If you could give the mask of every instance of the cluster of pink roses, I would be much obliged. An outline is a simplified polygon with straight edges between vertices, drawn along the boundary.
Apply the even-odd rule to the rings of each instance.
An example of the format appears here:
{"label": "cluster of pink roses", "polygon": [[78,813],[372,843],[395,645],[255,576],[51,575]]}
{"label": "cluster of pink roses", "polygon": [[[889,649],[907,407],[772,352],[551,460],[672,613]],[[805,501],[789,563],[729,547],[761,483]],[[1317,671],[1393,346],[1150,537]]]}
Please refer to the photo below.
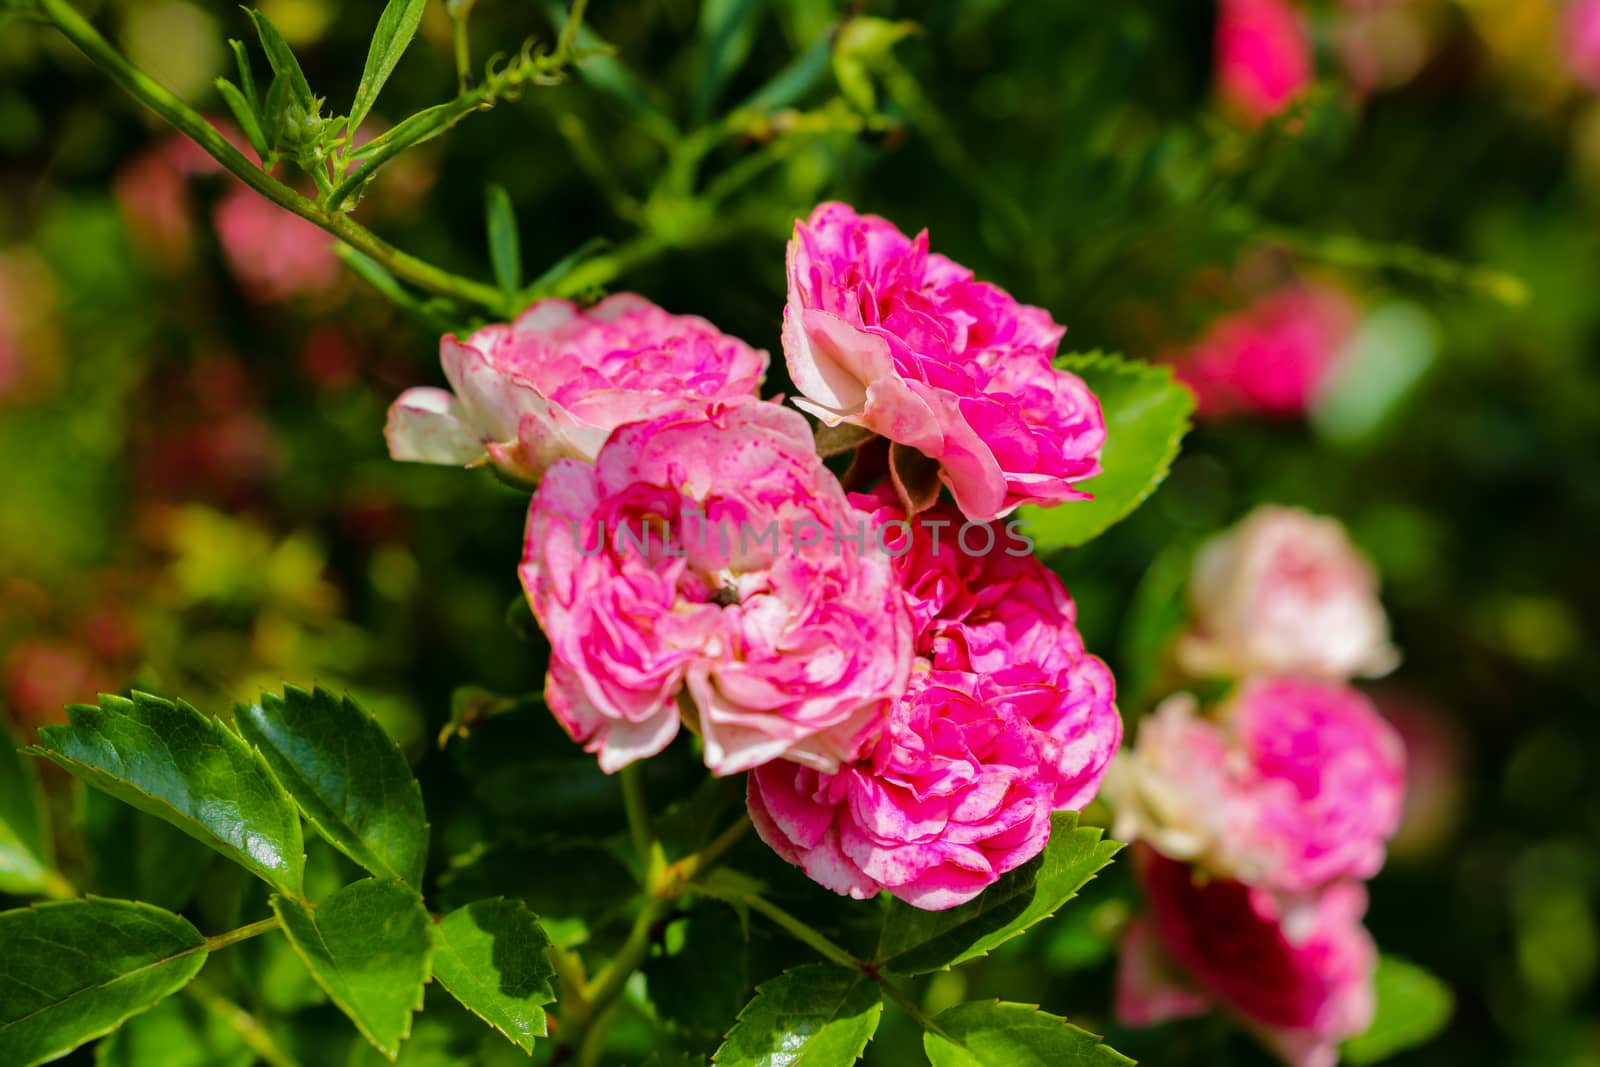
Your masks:
{"label": "cluster of pink roses", "polygon": [[1372,573],[1337,523],[1290,509],[1265,507],[1200,550],[1190,584],[1195,620],[1176,648],[1180,664],[1197,677],[1229,676],[1239,682],[1220,706],[1202,717],[1195,698],[1180,693],[1163,702],[1139,728],[1137,746],[1117,757],[1105,791],[1117,809],[1116,836],[1139,843],[1135,859],[1150,911],[1129,928],[1122,946],[1117,1002],[1119,1015],[1132,1026],[1203,1012],[1216,1003],[1236,1014],[1292,1067],[1331,1067],[1340,1041],[1363,1031],[1372,1019],[1375,949],[1361,922],[1366,900],[1362,882],[1377,872],[1399,823],[1404,792],[1404,750],[1399,737],[1348,678],[1387,671],[1396,662]]}
{"label": "cluster of pink roses", "polygon": [[907,492],[898,476],[849,494],[819,456],[811,426],[797,411],[757,396],[768,357],[696,317],[671,315],[638,296],[617,295],[587,310],[558,300],[537,303],[515,322],[442,342],[449,390],[411,389],[392,406],[387,434],[395,458],[467,465],[490,463],[518,481],[534,482],[520,574],[528,599],[553,646],[545,696],[554,715],[608,772],[661,751],[684,726],[699,737],[706,765],[718,776],[746,772],[750,815],[763,840],[825,887],[861,898],[885,890],[923,909],[959,905],[1045,847],[1053,809],[1082,809],[1094,796],[1122,734],[1109,671],[1083,648],[1068,591],[1036,558],[999,550],[998,522],[1022,503],[1053,504],[1087,496],[1078,484],[1097,473],[1106,429],[1098,401],[1080,378],[1051,366],[1062,327],[878,218],[826,203],[797,227],[789,252],[783,347],[798,406],[831,427],[847,422],[868,431],[858,471],[919,465],[954,504]]}

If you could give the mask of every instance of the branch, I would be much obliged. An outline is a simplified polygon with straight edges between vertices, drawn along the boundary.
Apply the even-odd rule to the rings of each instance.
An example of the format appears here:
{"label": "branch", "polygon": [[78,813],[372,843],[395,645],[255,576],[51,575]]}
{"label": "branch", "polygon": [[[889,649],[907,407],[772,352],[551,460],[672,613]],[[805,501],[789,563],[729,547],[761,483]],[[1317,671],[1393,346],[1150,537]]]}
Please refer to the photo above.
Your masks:
{"label": "branch", "polygon": [[111,45],[65,0],[37,0],[39,11],[67,39],[123,89],[193,141],[248,186],[277,205],[308,220],[385,267],[391,274],[420,288],[482,307],[496,314],[509,314],[512,310],[498,288],[455,275],[397,249],[340,212],[325,209],[265,172],[224,138],[203,117],[133,65]]}

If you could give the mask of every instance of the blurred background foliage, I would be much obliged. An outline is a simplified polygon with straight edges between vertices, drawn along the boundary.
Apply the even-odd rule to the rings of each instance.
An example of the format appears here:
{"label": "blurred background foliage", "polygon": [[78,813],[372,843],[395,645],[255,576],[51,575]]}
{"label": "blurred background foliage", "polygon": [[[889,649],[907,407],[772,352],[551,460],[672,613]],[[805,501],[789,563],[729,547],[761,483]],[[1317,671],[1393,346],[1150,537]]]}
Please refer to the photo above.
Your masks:
{"label": "blurred background foliage", "polygon": [[[1299,504],[1341,517],[1380,566],[1406,664],[1375,692],[1412,742],[1414,801],[1391,863],[1373,885],[1370,924],[1384,949],[1439,973],[1458,996],[1451,1029],[1396,1064],[1599,1065],[1600,780],[1591,771],[1600,743],[1600,570],[1590,557],[1600,515],[1600,98],[1565,71],[1555,0],[1402,0],[1389,6],[1313,3],[1318,87],[1286,117],[1257,128],[1228,119],[1212,97],[1212,4],[1197,0],[958,0],[844,5],[826,0],[593,0],[579,76],[468,119],[383,172],[356,217],[401,247],[471,277],[490,278],[483,189],[503,185],[517,212],[526,277],[619,254],[627,270],[612,281],[778,353],[788,227],[823,197],[879,212],[1069,325],[1068,345],[1158,359],[1195,341],[1210,321],[1289,279],[1336,282],[1365,308],[1356,368],[1310,419],[1205,421],[1153,501],[1096,543],[1055,560],[1078,600],[1085,639],[1116,668],[1129,723],[1146,709],[1193,543],[1263,500]],[[266,206],[181,144],[47,28],[0,12],[0,692],[19,737],[101,690],[152,689],[217,713],[283,681],[348,689],[376,712],[420,768],[435,824],[430,896],[522,895],[572,941],[615,939],[604,849],[571,839],[557,864],[538,839],[569,828],[594,836],[622,828],[613,790],[538,710],[516,702],[543,679],[514,574],[525,498],[486,476],[390,463],[381,436],[385,405],[407,384],[438,384],[439,324],[470,325],[465,309],[417,298],[398,308],[339,263],[330,239]],[[996,994],[1069,1015],[1145,1063],[1249,1064],[1262,1055],[1218,1019],[1126,1034],[1109,1022],[1110,950],[1132,896],[1119,864],[1059,919],[983,961],[920,987],[931,1007]],[[86,887],[191,909],[220,928],[261,903],[179,834],[50,777],[66,863]],[[645,1012],[659,1012],[690,1051],[709,1047],[757,982],[806,952],[755,924],[746,948],[722,906],[704,903],[673,926],[618,1039],[649,1051]],[[134,61],[207,114],[225,113],[211,86],[249,26],[235,6],[202,0],[115,0],[88,11]],[[369,1055],[290,958],[263,942],[234,950],[229,989],[311,1063],[365,1062]],[[323,95],[348,100],[377,8],[322,0],[261,0]],[[455,93],[451,22],[439,3],[384,93],[378,113],[392,121]],[[549,45],[564,14],[555,4],[481,0],[470,13],[474,69],[530,37]],[[250,1061],[194,1002],[178,1001],[130,1027],[103,1060],[179,1033],[210,1063]],[[407,1063],[495,1062],[511,1049],[429,1001]],[[692,762],[651,764],[652,795],[687,840],[738,788],[695,788]],[[738,861],[774,880],[797,913],[828,902],[749,842]],[[914,1028],[889,1012],[867,1062],[912,1063]],[[686,975],[674,955],[685,943],[726,965]]]}

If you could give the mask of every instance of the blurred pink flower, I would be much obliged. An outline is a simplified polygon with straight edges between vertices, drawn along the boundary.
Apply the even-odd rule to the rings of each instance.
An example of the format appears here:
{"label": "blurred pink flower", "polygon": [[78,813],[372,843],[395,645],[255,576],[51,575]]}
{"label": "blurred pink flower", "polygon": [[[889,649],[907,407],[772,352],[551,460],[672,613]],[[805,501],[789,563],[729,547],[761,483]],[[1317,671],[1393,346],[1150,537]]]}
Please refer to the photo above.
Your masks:
{"label": "blurred pink flower", "polygon": [[794,411],[751,398],[629,423],[612,433],[593,465],[565,458],[550,466],[531,502],[521,577],[532,607],[553,646],[546,696],[559,721],[610,771],[662,750],[677,733],[681,713],[703,740],[705,763],[718,775],[738,773],[774,759],[789,759],[830,774],[870,745],[905,686],[910,664],[910,624],[889,560],[851,539],[866,524],[816,454],[807,422]]}
{"label": "blurred pink flower", "polygon": [[1600,0],[1569,0],[1562,25],[1561,45],[1566,64],[1572,75],[1590,89],[1600,90]]}
{"label": "blurred pink flower", "polygon": [[1196,392],[1202,418],[1255,413],[1274,416],[1301,416],[1309,410],[1336,364],[1340,352],[1360,323],[1359,307],[1342,290],[1320,285],[1293,285],[1259,299],[1246,308],[1215,321],[1203,337],[1187,351],[1169,356],[1180,378]]}
{"label": "blurred pink flower", "polygon": [[1039,854],[1049,838],[1052,787],[1035,731],[1024,713],[982,675],[921,671],[897,706],[875,750],[831,775],[783,761],[756,767],[747,780],[748,810],[759,834],[773,849],[828,889],[862,899],[884,890],[916,907],[937,911],[967,902],[1005,873]]}
{"label": "blurred pink flower", "polygon": [[615,294],[585,312],[565,300],[544,300],[532,306],[512,324],[487,325],[463,342],[448,336],[441,344],[442,364],[454,391],[417,387],[404,392],[391,407],[386,434],[394,459],[472,465],[487,458],[508,474],[531,483],[559,458],[593,461],[612,430],[624,423],[655,418],[681,407],[749,396],[758,388],[767,368],[767,354],[721,332],[699,316],[673,315],[635,294]]}
{"label": "blurred pink flower", "polygon": [[227,263],[250,297],[264,303],[275,303],[297,297],[318,295],[332,289],[340,279],[341,267],[334,253],[334,238],[311,223],[270,202],[243,185],[230,188],[215,208],[215,225]]}
{"label": "blurred pink flower", "polygon": [[967,518],[985,522],[1026,503],[1053,504],[1089,496],[1075,485],[1097,473],[1106,431],[1099,403],[1081,379],[1050,364],[1063,331],[1043,309],[1021,305],[997,286],[975,281],[970,271],[929,250],[926,232],[910,240],[885,218],[859,215],[848,205],[825,202],[797,227],[788,252],[788,302],[785,310],[783,342],[790,375],[803,397],[794,403],[829,425],[854,423],[938,461],[940,477]]}
{"label": "blurred pink flower", "polygon": [[1299,11],[1289,0],[1219,0],[1215,39],[1217,83],[1224,105],[1250,122],[1259,123],[1278,114],[1311,83],[1315,73],[1311,45]]}
{"label": "blurred pink flower", "polygon": [[1340,1042],[1368,1028],[1374,1013],[1375,946],[1360,921],[1367,905],[1363,886],[1340,882],[1321,891],[1310,906],[1310,921],[1295,935],[1284,926],[1274,897],[1238,882],[1195,876],[1187,866],[1139,846],[1134,859],[1150,910],[1150,918],[1136,921],[1123,936],[1116,1001],[1117,1016],[1128,1025],[1144,1025],[1199,1012],[1204,1000],[1216,1003],[1238,1016],[1289,1067],[1334,1067]]}
{"label": "blurred pink flower", "polygon": [[1106,794],[1116,808],[1115,835],[1125,840],[1140,839],[1172,859],[1190,861],[1217,876],[1232,878],[1279,896],[1287,922],[1294,922],[1306,896],[1335,881],[1372,877],[1383,865],[1386,842],[1398,829],[1404,796],[1405,757],[1399,737],[1359,692],[1342,684],[1282,677],[1250,681],[1209,720],[1194,716],[1192,699],[1182,695],[1168,700],[1140,726],[1137,746],[1117,758],[1106,782]]}
{"label": "blurred pink flower", "polygon": [[1236,678],[1265,673],[1297,673],[1329,678],[1372,677],[1389,672],[1399,660],[1390,642],[1388,621],[1378,596],[1378,579],[1370,563],[1358,552],[1339,521],[1290,507],[1259,506],[1232,528],[1206,542],[1196,555],[1188,587],[1193,621],[1176,646],[1179,665],[1196,677],[1228,676]]}

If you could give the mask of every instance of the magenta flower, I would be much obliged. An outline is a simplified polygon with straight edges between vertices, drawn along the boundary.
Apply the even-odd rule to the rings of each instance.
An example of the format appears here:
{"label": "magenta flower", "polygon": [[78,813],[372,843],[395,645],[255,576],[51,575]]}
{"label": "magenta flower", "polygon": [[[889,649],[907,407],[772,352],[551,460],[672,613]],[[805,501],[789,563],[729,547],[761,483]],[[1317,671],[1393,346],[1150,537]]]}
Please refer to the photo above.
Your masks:
{"label": "magenta flower", "polygon": [[1188,587],[1194,620],[1177,647],[1178,663],[1193,675],[1242,677],[1255,674],[1292,673],[1339,679],[1355,676],[1375,677],[1391,671],[1400,658],[1389,640],[1389,625],[1379,597],[1377,575],[1338,521],[1296,509],[1268,505],[1257,508],[1231,529],[1205,542],[1196,556]]}
{"label": "magenta flower", "polygon": [[1359,309],[1345,292],[1328,286],[1291,286],[1264,297],[1239,312],[1219,319],[1191,349],[1172,358],[1179,378],[1194,390],[1202,418],[1245,414],[1292,417],[1303,416],[1313,405],[1360,321]]}
{"label": "magenta flower", "polygon": [[391,407],[386,435],[394,459],[469,466],[487,460],[517,479],[533,483],[555,461],[565,458],[593,461],[612,430],[624,423],[655,418],[685,404],[698,405],[753,395],[765,374],[768,356],[695,316],[672,315],[636,294],[617,294],[584,311],[565,300],[544,300],[532,306],[512,324],[487,325],[463,342],[449,336],[441,343],[441,362],[453,391],[422,387],[406,390]]}
{"label": "magenta flower", "polygon": [[788,294],[783,339],[790,376],[804,397],[795,403],[827,424],[854,423],[938,461],[940,477],[967,518],[983,521],[1004,515],[1023,503],[1053,504],[1088,496],[1074,485],[1097,474],[1106,430],[1098,401],[1081,379],[1050,364],[1063,331],[1043,309],[1022,305],[996,286],[975,281],[970,271],[928,250],[925,232],[910,240],[884,218],[858,215],[849,205],[825,202],[797,227],[788,252]]}
{"label": "magenta flower", "polygon": [[887,558],[865,546],[866,516],[855,510],[817,456],[805,419],[790,410],[751,398],[631,423],[614,431],[593,464],[560,459],[549,468],[531,502],[521,577],[535,614],[553,645],[546,700],[566,729],[610,771],[664,749],[677,732],[681,715],[702,738],[706,764],[718,775],[738,773],[774,759],[789,759],[828,773],[854,758],[877,737],[891,704],[904,692],[910,663],[910,621]]}
{"label": "magenta flower", "polygon": [[1135,860],[1152,914],[1128,927],[1121,946],[1116,1001],[1117,1017],[1133,1026],[1199,1013],[1214,1002],[1240,1017],[1283,1062],[1293,1067],[1334,1067],[1340,1042],[1367,1030],[1374,1013],[1375,945],[1361,923],[1367,896],[1360,884],[1342,883],[1325,888],[1310,907],[1311,919],[1296,936],[1283,924],[1273,897],[1236,881],[1196,878],[1187,866],[1140,847]]}
{"label": "magenta flower", "polygon": [[1369,878],[1382,867],[1386,843],[1398,828],[1404,796],[1404,750],[1398,736],[1359,692],[1342,684],[1283,677],[1251,681],[1223,707],[1214,721],[1193,716],[1193,700],[1182,694],[1166,702],[1140,726],[1137,746],[1116,760],[1105,789],[1117,811],[1116,836],[1125,840],[1141,839],[1170,858],[1193,862],[1217,876],[1234,879],[1277,895],[1289,921],[1297,921],[1304,896],[1338,880]]}
{"label": "magenta flower", "polygon": [[874,752],[830,775],[790,763],[769,763],[751,772],[747,787],[749,810],[759,835],[777,852],[827,888],[862,899],[884,890],[916,907],[933,910],[953,907],[972,899],[1004,873],[1036,856],[1048,841],[1052,791],[1037,733],[1024,713],[985,677],[968,674],[919,671]]}
{"label": "magenta flower", "polygon": [[1590,89],[1600,89],[1600,0],[1569,0],[1563,20],[1561,45],[1567,66],[1572,75]]}
{"label": "magenta flower", "polygon": [[1076,629],[1074,604],[1057,578],[1017,544],[1009,556],[1007,534],[996,524],[964,523],[959,512],[943,504],[908,521],[886,491],[852,498],[871,513],[879,544],[891,555],[912,615],[918,668],[878,747],[833,775],[768,764],[751,775],[748,791],[752,820],[772,848],[828,889],[864,898],[884,889],[917,907],[942,910],[971,899],[1004,873],[1038,854],[1048,839],[1050,810],[1084,808],[1093,798],[1122,734],[1111,675],[1100,660],[1087,654]]}
{"label": "magenta flower", "polygon": [[1225,106],[1250,123],[1260,123],[1282,112],[1313,80],[1314,68],[1310,41],[1297,10],[1290,0],[1220,0],[1215,31],[1215,52],[1218,90]]}

